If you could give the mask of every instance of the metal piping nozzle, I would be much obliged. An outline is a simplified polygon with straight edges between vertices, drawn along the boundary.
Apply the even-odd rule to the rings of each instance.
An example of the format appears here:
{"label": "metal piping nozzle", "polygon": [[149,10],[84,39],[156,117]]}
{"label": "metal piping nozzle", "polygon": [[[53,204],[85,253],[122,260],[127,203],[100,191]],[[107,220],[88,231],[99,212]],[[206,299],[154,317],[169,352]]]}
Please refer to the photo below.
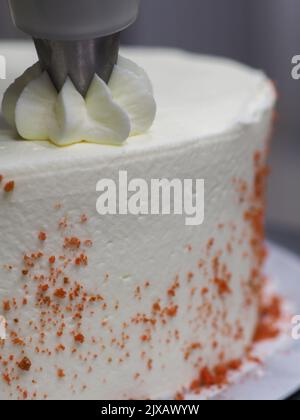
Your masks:
{"label": "metal piping nozzle", "polygon": [[8,0],[15,25],[33,37],[42,68],[48,72],[57,90],[60,91],[68,75],[80,93],[85,96],[95,73],[108,83],[118,58],[120,38],[120,32],[133,23],[138,15],[140,0]]}
{"label": "metal piping nozzle", "polygon": [[34,41],[40,62],[43,70],[47,70],[57,90],[60,91],[64,84],[68,76],[71,79],[78,91],[85,97],[95,73],[108,84],[114,67],[117,62],[118,58],[120,39],[120,33],[119,33],[91,40],[71,41],[62,41],[34,39]]}

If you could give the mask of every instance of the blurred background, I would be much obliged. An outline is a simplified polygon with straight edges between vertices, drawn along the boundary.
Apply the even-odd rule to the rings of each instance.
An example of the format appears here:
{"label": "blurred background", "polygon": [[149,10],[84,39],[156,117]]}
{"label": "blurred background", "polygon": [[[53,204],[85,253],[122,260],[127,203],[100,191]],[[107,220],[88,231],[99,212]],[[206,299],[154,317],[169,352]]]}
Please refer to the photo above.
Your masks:
{"label": "blurred background", "polygon": [[[140,19],[123,36],[123,42],[127,44],[137,44],[151,46],[167,46],[185,49],[201,53],[225,56],[235,59],[265,71],[276,83],[279,91],[280,101],[278,108],[279,115],[271,158],[272,174],[269,190],[268,233],[270,238],[300,253],[300,141],[298,137],[300,130],[300,81],[293,80],[291,76],[292,64],[292,56],[300,54],[300,0],[142,0]],[[12,26],[6,0],[0,0],[0,39],[25,37],[22,33]]]}

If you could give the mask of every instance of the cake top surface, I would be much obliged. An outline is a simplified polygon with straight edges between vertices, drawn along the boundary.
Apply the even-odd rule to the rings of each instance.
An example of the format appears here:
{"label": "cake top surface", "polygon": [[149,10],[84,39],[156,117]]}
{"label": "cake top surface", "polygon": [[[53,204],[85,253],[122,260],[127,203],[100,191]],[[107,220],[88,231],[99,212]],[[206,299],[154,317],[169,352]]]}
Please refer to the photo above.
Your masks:
{"label": "cake top surface", "polygon": [[[97,155],[106,160],[109,156],[117,158],[128,154],[181,146],[185,143],[200,141],[220,141],[240,132],[246,125],[260,120],[264,112],[273,106],[276,96],[273,86],[263,73],[227,59],[198,55],[170,49],[123,49],[122,54],[135,61],[147,71],[153,84],[157,106],[157,117],[151,130],[145,134],[130,138],[124,146],[116,147],[83,143],[64,148],[58,148],[47,142],[36,142],[20,141],[0,118],[0,167],[14,166],[21,162],[31,164],[43,164],[52,160],[54,162],[67,159],[80,159]],[[0,42],[0,53],[7,59],[7,80],[0,80],[0,99],[10,83],[38,59],[33,46],[30,42]]]}

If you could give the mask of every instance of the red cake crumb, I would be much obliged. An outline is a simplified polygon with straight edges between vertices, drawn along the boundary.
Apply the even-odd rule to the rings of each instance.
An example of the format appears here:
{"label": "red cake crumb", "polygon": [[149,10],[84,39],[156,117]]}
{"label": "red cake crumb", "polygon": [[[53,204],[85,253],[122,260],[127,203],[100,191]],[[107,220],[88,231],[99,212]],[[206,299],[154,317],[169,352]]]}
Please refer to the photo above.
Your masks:
{"label": "red cake crumb", "polygon": [[3,381],[9,385],[11,385],[11,379],[9,375],[7,374],[3,374],[2,377]]}
{"label": "red cake crumb", "polygon": [[215,384],[216,384],[215,378],[214,377],[208,368],[203,368],[201,372],[200,373],[200,386],[210,387],[211,386]]}
{"label": "red cake crumb", "polygon": [[216,278],[214,281],[216,285],[218,288],[219,294],[222,295],[228,294],[232,293],[232,291],[229,286],[226,282],[225,280],[220,279]]}
{"label": "red cake crumb", "polygon": [[64,248],[72,249],[79,249],[81,245],[81,243],[80,239],[76,237],[72,237],[70,238],[66,237],[64,241]]}
{"label": "red cake crumb", "polygon": [[0,182],[1,184],[4,178],[4,176],[0,174]]}
{"label": "red cake crumb", "polygon": [[257,342],[273,339],[279,336],[280,332],[279,328],[271,324],[265,324],[263,323],[258,326],[254,337],[254,341]]}
{"label": "red cake crumb", "polygon": [[191,355],[194,351],[202,349],[202,344],[200,343],[191,343],[193,344],[189,345],[184,354],[184,358],[187,362],[188,361]]}
{"label": "red cake crumb", "polygon": [[228,366],[230,370],[239,370],[241,368],[242,364],[241,360],[232,360],[232,361],[228,363]]}
{"label": "red cake crumb", "polygon": [[79,267],[80,266],[87,266],[88,264],[88,258],[85,254],[81,254],[79,257],[75,258],[75,262],[74,260],[75,265]]}
{"label": "red cake crumb", "polygon": [[190,386],[190,391],[195,392],[199,392],[203,388],[226,385],[228,382],[228,374],[232,371],[240,370],[242,363],[240,360],[233,360],[227,363],[220,364],[213,369],[210,369],[206,367],[202,368],[199,374],[198,378],[193,381]]}
{"label": "red cake crumb", "polygon": [[175,317],[177,315],[178,311],[178,306],[173,306],[171,307],[166,309],[166,312],[167,316],[171,317]]}
{"label": "red cake crumb", "polygon": [[185,397],[183,393],[178,392],[175,396],[174,399],[174,400],[179,401],[184,401],[185,399]]}
{"label": "red cake crumb", "polygon": [[60,378],[64,378],[65,377],[65,373],[63,369],[58,369],[57,372],[57,377]]}
{"label": "red cake crumb", "polygon": [[193,272],[188,272],[187,274],[187,278],[188,282],[191,282],[193,280],[194,276],[195,276]]}
{"label": "red cake crumb", "polygon": [[153,305],[152,310],[153,308],[153,312],[159,312],[161,311],[161,307],[159,303],[160,302],[155,302]]}
{"label": "red cake crumb", "polygon": [[83,222],[83,224],[88,222],[88,218],[86,214],[82,214],[80,220],[82,224]]}
{"label": "red cake crumb", "polygon": [[78,334],[74,337],[75,342],[82,344],[84,343],[85,339],[85,337],[80,333]]}
{"label": "red cake crumb", "polygon": [[38,236],[38,239],[41,241],[46,241],[47,237],[46,233],[44,232],[40,232]]}
{"label": "red cake crumb", "polygon": [[45,284],[43,284],[39,286],[39,290],[43,293],[47,292],[49,288],[49,285]]}
{"label": "red cake crumb", "polygon": [[21,370],[26,371],[28,372],[31,368],[32,363],[31,362],[27,357],[24,357],[18,364],[18,366]]}
{"label": "red cake crumb", "polygon": [[151,336],[149,335],[142,335],[140,338],[142,342],[150,342],[151,340]]}
{"label": "red cake crumb", "polygon": [[278,326],[278,322],[279,322],[282,316],[282,299],[277,296],[274,296],[269,303],[262,305],[260,309],[260,318],[255,334],[254,338],[254,342],[259,342],[275,338],[279,336],[280,330]]}
{"label": "red cake crumb", "polygon": [[49,258],[49,262],[51,265],[55,264],[56,260],[56,257],[54,256],[52,256]]}
{"label": "red cake crumb", "polygon": [[15,188],[15,183],[14,181],[10,181],[6,183],[4,187],[4,191],[7,193],[8,193],[12,192]]}
{"label": "red cake crumb", "polygon": [[57,289],[54,294],[54,296],[60,299],[64,299],[65,298],[67,294],[65,290],[61,288],[59,289]]}
{"label": "red cake crumb", "polygon": [[10,311],[11,307],[10,302],[8,301],[4,301],[3,304],[3,310],[6,312]]}
{"label": "red cake crumb", "polygon": [[55,349],[57,353],[62,352],[66,351],[65,350],[65,346],[61,344],[60,344],[55,348],[57,349]]}
{"label": "red cake crumb", "polygon": [[176,296],[177,289],[178,290],[180,287],[179,276],[177,275],[174,282],[169,289],[168,288],[167,295],[171,298]]}
{"label": "red cake crumb", "polygon": [[247,360],[250,362],[254,363],[258,365],[263,365],[263,363],[261,359],[257,357],[250,354],[247,355]]}
{"label": "red cake crumb", "polygon": [[210,252],[213,246],[214,246],[215,240],[214,238],[210,238],[207,244],[207,252]]}

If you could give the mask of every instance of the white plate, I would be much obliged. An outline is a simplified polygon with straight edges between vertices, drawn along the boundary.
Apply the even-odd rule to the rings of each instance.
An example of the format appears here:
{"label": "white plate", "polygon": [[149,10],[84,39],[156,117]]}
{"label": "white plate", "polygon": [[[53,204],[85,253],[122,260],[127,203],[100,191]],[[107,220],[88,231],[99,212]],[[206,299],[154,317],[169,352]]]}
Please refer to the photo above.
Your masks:
{"label": "white plate", "polygon": [[[225,400],[282,400],[288,398],[300,389],[300,341],[292,340],[292,324],[291,322],[285,344],[282,349],[274,352],[264,363],[263,367],[252,370],[235,384],[230,386],[215,398]],[[290,319],[295,315],[300,315],[300,259],[288,251],[274,244],[270,244],[270,256],[267,264],[266,271],[268,276],[275,284],[276,288],[285,299],[292,304],[292,313]]]}

